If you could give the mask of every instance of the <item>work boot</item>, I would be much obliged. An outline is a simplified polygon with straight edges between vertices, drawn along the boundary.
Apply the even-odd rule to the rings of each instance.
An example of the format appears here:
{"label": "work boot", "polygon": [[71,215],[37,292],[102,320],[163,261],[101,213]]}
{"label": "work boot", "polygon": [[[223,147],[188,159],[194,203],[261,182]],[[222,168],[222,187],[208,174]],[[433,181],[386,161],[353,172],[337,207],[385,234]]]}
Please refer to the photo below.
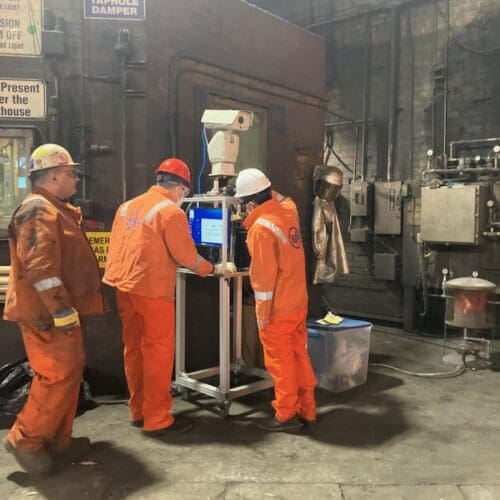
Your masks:
{"label": "work boot", "polygon": [[302,430],[303,426],[298,417],[294,416],[293,418],[285,422],[281,422],[275,418],[268,418],[257,424],[260,429],[265,430],[271,432],[299,432]]}
{"label": "work boot", "polygon": [[173,424],[167,427],[160,429],[151,431],[147,431],[143,430],[143,433],[148,436],[154,437],[158,437],[171,435],[176,434],[183,434],[189,432],[193,428],[193,424],[190,420],[183,418],[176,418]]}
{"label": "work boot", "polygon": [[90,453],[91,449],[91,443],[89,438],[85,437],[81,437],[77,438],[72,438],[69,446],[65,449],[61,451],[52,449],[47,445],[48,452],[54,459],[63,461],[72,462],[77,462],[82,460]]}
{"label": "work boot", "polygon": [[298,419],[304,428],[304,429],[311,430],[315,428],[317,424],[317,419],[311,420],[304,419],[304,418],[299,416]]}
{"label": "work boot", "polygon": [[12,454],[19,465],[27,472],[31,474],[40,474],[48,472],[50,469],[52,464],[49,455],[43,450],[32,452],[25,452],[16,448],[5,436],[3,443],[4,448],[8,453]]}
{"label": "work boot", "polygon": [[144,423],[143,419],[138,419],[140,420],[131,420],[130,423],[131,426],[139,428],[142,428]]}

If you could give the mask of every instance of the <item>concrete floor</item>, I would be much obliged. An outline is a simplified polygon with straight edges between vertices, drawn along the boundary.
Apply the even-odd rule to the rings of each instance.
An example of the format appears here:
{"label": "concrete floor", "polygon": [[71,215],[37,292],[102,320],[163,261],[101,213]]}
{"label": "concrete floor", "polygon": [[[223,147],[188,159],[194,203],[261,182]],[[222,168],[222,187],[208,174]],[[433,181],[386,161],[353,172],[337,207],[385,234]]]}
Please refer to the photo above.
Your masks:
{"label": "concrete floor", "polygon": [[[35,480],[20,471],[11,456],[0,452],[0,498],[93,499],[139,498],[156,499],[360,499],[491,500],[500,498],[500,375],[493,371],[469,371],[457,378],[441,380],[420,379],[373,367],[364,386],[336,395],[321,390],[317,392],[320,417],[316,430],[304,435],[266,434],[254,426],[256,419],[270,413],[269,405],[272,395],[269,391],[247,397],[233,404],[231,412],[234,416],[225,421],[216,416],[210,399],[195,405],[176,398],[175,409],[193,418],[195,427],[191,433],[179,437],[160,440],[143,437],[139,430],[129,426],[127,408],[123,405],[103,405],[82,415],[76,420],[75,435],[87,435],[94,441],[90,463],[66,466],[50,477]],[[372,360],[421,371],[450,369],[441,364],[442,348],[432,344],[435,340],[415,341],[376,331],[372,337]]]}

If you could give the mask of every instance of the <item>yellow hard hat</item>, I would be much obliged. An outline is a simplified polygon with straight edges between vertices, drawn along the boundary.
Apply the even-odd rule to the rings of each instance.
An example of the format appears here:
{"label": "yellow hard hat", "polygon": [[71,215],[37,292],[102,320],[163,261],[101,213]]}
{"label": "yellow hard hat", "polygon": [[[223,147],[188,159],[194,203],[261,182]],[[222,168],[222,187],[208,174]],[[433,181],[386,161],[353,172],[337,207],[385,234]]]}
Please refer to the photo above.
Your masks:
{"label": "yellow hard hat", "polygon": [[79,163],[74,162],[68,151],[63,147],[56,144],[52,144],[48,143],[40,146],[33,151],[30,160],[30,174],[34,172],[51,168],[67,166],[78,166]]}

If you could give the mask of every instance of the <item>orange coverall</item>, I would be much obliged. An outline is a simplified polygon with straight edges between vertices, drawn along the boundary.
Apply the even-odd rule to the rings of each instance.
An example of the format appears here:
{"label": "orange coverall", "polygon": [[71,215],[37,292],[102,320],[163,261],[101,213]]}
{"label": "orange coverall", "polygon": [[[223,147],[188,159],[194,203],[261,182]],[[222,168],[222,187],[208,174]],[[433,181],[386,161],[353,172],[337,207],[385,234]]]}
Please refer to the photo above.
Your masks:
{"label": "orange coverall", "polygon": [[118,209],[113,225],[106,269],[103,282],[117,289],[117,304],[123,327],[124,356],[125,372],[130,394],[129,407],[132,421],[144,420],[144,430],[150,431],[169,427],[175,420],[170,414],[172,403],[170,387],[175,352],[175,318],[174,301],[176,270],[179,266],[187,267],[201,276],[205,276],[213,271],[213,265],[198,254],[191,236],[186,215],[168,196],[168,192],[160,186],[153,186],[145,193],[121,205]]}
{"label": "orange coverall", "polygon": [[247,244],[251,258],[250,277],[255,296],[257,321],[259,326],[259,334],[264,350],[265,365],[275,383],[275,399],[272,404],[275,410],[277,420],[285,422],[297,415],[309,421],[316,420],[316,405],[314,397],[315,378],[307,351],[307,336],[306,321],[308,300],[305,271],[305,259],[299,227],[297,210],[294,202],[289,198],[275,198],[256,207],[245,220],[245,225],[248,230]]}
{"label": "orange coverall", "polygon": [[84,363],[84,353],[81,328],[77,327],[65,331],[54,326],[52,317],[72,307],[77,310],[80,316],[102,315],[105,311],[96,259],[81,227],[82,219],[80,209],[60,200],[42,188],[35,188],[14,213],[9,228],[9,244],[11,259],[11,271],[3,318],[20,324],[26,351],[31,367],[35,374],[27,401],[8,435],[8,439],[17,448],[26,452],[37,451],[48,445],[57,451],[63,451],[70,443]]}

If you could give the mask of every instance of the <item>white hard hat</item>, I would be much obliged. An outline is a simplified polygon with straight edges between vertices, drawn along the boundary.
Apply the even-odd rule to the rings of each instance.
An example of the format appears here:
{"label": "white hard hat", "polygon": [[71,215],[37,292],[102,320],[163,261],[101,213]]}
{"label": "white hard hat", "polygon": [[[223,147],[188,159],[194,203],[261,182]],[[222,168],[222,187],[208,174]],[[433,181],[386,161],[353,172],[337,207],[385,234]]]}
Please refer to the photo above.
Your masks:
{"label": "white hard hat", "polygon": [[42,170],[65,166],[77,166],[80,164],[74,162],[70,154],[66,149],[59,145],[48,143],[40,146],[33,151],[30,160],[30,174]]}
{"label": "white hard hat", "polygon": [[244,198],[261,192],[270,187],[271,183],[267,176],[261,171],[255,168],[250,168],[240,171],[236,180],[236,197]]}

